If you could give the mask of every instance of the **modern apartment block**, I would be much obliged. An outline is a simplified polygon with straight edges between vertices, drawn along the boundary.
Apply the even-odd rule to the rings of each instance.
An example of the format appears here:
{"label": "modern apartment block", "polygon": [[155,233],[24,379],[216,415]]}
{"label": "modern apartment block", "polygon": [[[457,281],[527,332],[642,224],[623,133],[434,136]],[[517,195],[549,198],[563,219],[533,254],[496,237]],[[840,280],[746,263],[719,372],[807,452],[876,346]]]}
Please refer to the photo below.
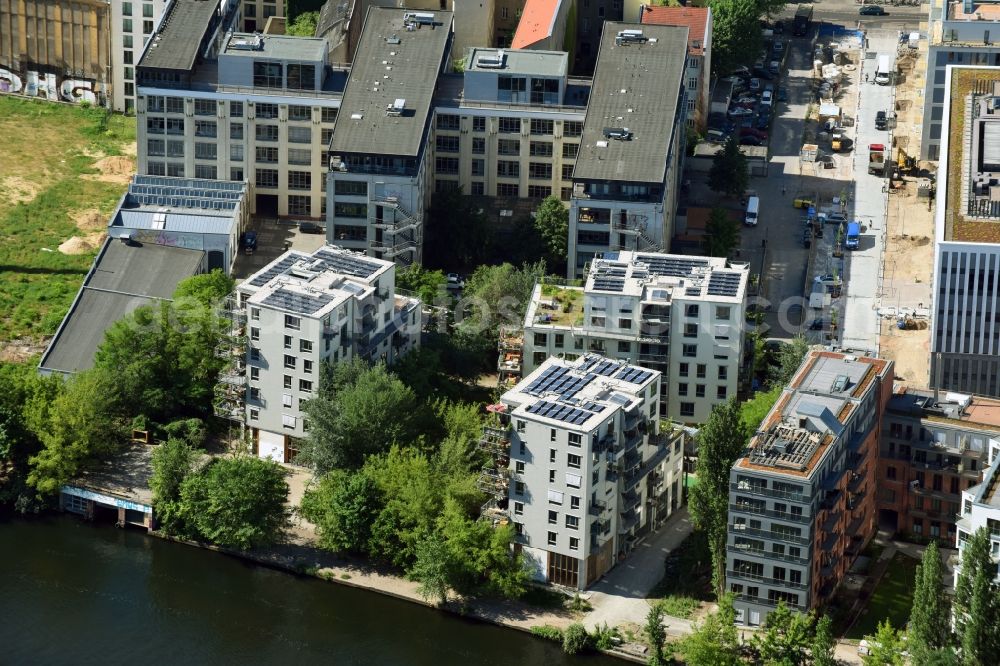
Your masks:
{"label": "modern apartment block", "polygon": [[683,430],[662,431],[658,415],[660,373],[588,354],[573,362],[552,358],[502,396],[501,428],[487,428],[484,445],[495,450],[496,466],[484,469],[479,487],[495,496],[484,508],[484,515],[499,521],[513,520],[519,546],[537,566],[537,579],[581,590],[591,585],[633,549],[636,539],[661,524],[682,501]]}
{"label": "modern apartment block", "polygon": [[692,128],[705,129],[710,108],[711,77],[712,11],[710,7],[674,7],[643,5],[640,8],[640,23],[645,24],[687,26],[689,30],[688,52],[685,76],[686,106],[687,122]]}
{"label": "modern apartment block", "polygon": [[752,439],[745,453],[732,467],[727,545],[726,588],[735,594],[737,623],[758,627],[780,601],[795,611],[807,612],[828,600],[876,529],[876,473],[881,416],[893,389],[893,369],[891,361],[829,352],[810,352]]}
{"label": "modern apartment block", "polygon": [[954,584],[957,585],[961,571],[962,553],[965,543],[972,534],[982,528],[986,528],[990,536],[991,553],[995,562],[1000,560],[1000,495],[997,491],[1000,486],[1000,465],[997,460],[1000,456],[1000,435],[996,433],[990,437],[988,444],[989,466],[984,475],[983,482],[962,492],[961,514],[957,523],[957,530],[955,544],[959,552],[955,560],[954,575]]}
{"label": "modern apartment block", "polygon": [[705,423],[713,407],[736,394],[742,361],[748,269],[744,266],[728,266],[724,258],[628,252],[609,252],[591,262],[584,288],[541,283],[535,287],[524,321],[524,371],[531,372],[553,355],[571,361],[590,352],[662,372],[660,404],[660,416],[682,423]]}
{"label": "modern apartment block", "polygon": [[304,219],[324,219],[324,185],[327,168],[325,151],[333,133],[346,72],[328,67],[326,43],[320,39],[238,33],[233,30],[239,19],[239,5],[200,0],[172,0],[138,64],[137,136],[139,173],[251,182],[255,187],[255,212]]}
{"label": "modern apartment block", "polygon": [[309,425],[301,409],[302,402],[314,396],[319,387],[321,363],[347,361],[355,357],[389,364],[419,344],[420,316],[419,300],[395,294],[395,264],[327,245],[310,254],[290,250],[240,284],[229,304],[236,342],[224,344],[226,354],[236,350],[227,369],[221,374],[216,405],[217,414],[244,422],[251,430],[255,453],[282,462],[292,462],[297,451],[296,441],[307,435]]}
{"label": "modern apartment block", "polygon": [[470,50],[464,74],[440,76],[435,102],[435,117],[432,133],[434,191],[457,188],[465,194],[513,199],[539,200],[554,194],[567,202],[572,192],[572,172],[579,149],[591,81],[568,77],[568,55],[564,52],[476,48]]}
{"label": "modern apartment block", "polygon": [[428,204],[428,184],[433,178],[428,139],[432,122],[432,99],[439,75],[450,65],[452,12],[418,12],[374,7],[370,8],[343,97],[343,113],[331,137],[326,212],[328,241],[403,264],[421,260],[424,214]]}
{"label": "modern apartment block", "polygon": [[972,396],[949,393],[935,396],[933,392],[919,391],[900,385],[891,397],[882,420],[878,472],[880,528],[951,543],[956,539],[956,521],[961,511],[962,494],[980,483],[989,460],[990,441],[1000,442],[1000,402]]}
{"label": "modern apartment block", "polygon": [[[930,386],[941,390],[1000,398],[1000,275],[1000,68],[948,67],[945,73],[946,104],[944,110],[939,169],[935,219],[936,233],[933,294],[933,320],[930,367]],[[951,117],[953,102],[962,115],[956,118]]]}
{"label": "modern apartment block", "polygon": [[111,35],[111,44],[112,106],[115,111],[130,113],[135,112],[136,88],[135,69],[147,41],[153,34],[157,23],[169,0],[111,0],[110,5],[112,30]]}
{"label": "modern apartment block", "polygon": [[285,4],[276,0],[242,0],[242,20],[238,31],[249,33],[262,32],[270,17],[284,17]]}
{"label": "modern apartment block", "polygon": [[574,170],[568,241],[568,277],[582,276],[588,263],[599,253],[613,250],[666,251],[672,236],[685,136],[686,106],[683,78],[686,67],[689,30],[685,27],[607,23],[604,30],[580,147]]}
{"label": "modern apartment block", "polygon": [[923,124],[920,155],[922,159],[937,160],[948,156],[942,141],[948,133],[948,124],[945,119],[949,99],[946,71],[949,66],[1000,66],[1000,44],[995,43],[1000,31],[1000,6],[993,2],[970,0],[932,0],[929,5],[927,70],[924,97]]}

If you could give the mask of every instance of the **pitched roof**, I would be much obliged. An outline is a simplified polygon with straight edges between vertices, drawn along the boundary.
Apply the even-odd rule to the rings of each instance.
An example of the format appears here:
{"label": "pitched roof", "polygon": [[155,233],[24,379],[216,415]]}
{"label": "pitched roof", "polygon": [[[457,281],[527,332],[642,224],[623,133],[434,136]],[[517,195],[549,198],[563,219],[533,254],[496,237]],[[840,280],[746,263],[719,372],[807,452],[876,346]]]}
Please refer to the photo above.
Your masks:
{"label": "pitched roof", "polygon": [[[644,5],[641,10],[641,23],[646,24],[685,26],[689,28],[689,45],[688,52],[692,55],[703,55],[706,30],[710,9],[706,7],[672,7]],[[697,43],[697,48],[693,45]]]}
{"label": "pitched roof", "polygon": [[511,48],[516,49],[527,48],[534,44],[551,36],[559,6],[563,0],[526,0],[522,15],[512,40]]}

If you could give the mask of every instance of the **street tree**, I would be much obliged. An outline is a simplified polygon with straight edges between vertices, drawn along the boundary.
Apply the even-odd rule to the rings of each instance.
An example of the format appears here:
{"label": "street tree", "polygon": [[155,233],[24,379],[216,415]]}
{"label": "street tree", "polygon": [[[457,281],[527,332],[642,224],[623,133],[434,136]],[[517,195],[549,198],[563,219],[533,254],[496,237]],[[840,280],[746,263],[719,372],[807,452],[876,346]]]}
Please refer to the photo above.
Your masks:
{"label": "street tree", "polygon": [[834,652],[836,645],[836,639],[833,633],[831,619],[825,615],[818,618],[815,624],[810,650],[810,654],[812,661],[812,666],[835,666],[839,663],[835,657]]}
{"label": "street tree", "polygon": [[712,71],[722,77],[728,76],[738,65],[744,64],[748,56],[752,61],[753,55],[761,51],[762,37],[759,22],[763,10],[756,0],[711,0],[709,4],[712,10],[713,23],[712,38]]}
{"label": "street tree", "polygon": [[569,211],[558,196],[549,196],[542,201],[535,214],[535,225],[544,242],[547,251],[549,271],[556,273],[563,273],[566,264],[569,223]]}
{"label": "street tree", "polygon": [[971,666],[984,666],[995,661],[996,656],[1000,651],[1000,625],[995,620],[1000,609],[997,586],[993,583],[997,569],[991,558],[990,535],[984,526],[967,539],[962,549],[961,571],[957,581],[954,599],[954,615],[956,632],[964,663]]}
{"label": "street tree", "polygon": [[803,335],[797,335],[781,346],[776,355],[775,362],[768,366],[768,385],[773,388],[783,388],[789,384],[798,368],[801,364],[809,350],[809,343]]}
{"label": "street tree", "polygon": [[813,616],[792,612],[783,602],[779,602],[777,607],[767,615],[763,631],[756,632],[750,641],[764,663],[797,666],[806,663],[813,636],[812,628]]}
{"label": "street tree", "polygon": [[735,625],[735,613],[732,596],[727,594],[721,597],[718,610],[708,615],[701,623],[694,626],[693,632],[684,639],[679,646],[684,662],[693,666],[737,666],[742,663],[738,636]]}
{"label": "street tree", "polygon": [[664,626],[664,614],[662,605],[658,603],[653,603],[646,617],[645,633],[649,646],[651,654],[648,662],[650,666],[663,666],[667,663],[664,657],[664,649],[666,641],[666,630]]}
{"label": "street tree", "polygon": [[713,191],[733,197],[739,197],[745,192],[749,184],[749,170],[746,156],[741,152],[739,143],[735,136],[730,136],[719,152],[713,157],[713,161],[708,174],[708,185]]}
{"label": "street tree", "polygon": [[878,626],[875,634],[864,636],[869,648],[869,654],[863,655],[862,660],[865,666],[904,666],[905,660],[903,655],[906,645],[903,639],[902,632],[894,628],[889,620],[885,619]]}
{"label": "street tree", "polygon": [[750,434],[741,417],[741,410],[734,397],[714,407],[708,421],[700,428],[698,436],[698,457],[696,470],[698,482],[691,490],[689,508],[695,526],[706,533],[712,557],[713,583],[718,599],[723,597],[725,584],[726,544],[729,496],[730,470],[744,449]]}
{"label": "street tree", "polygon": [[705,228],[704,251],[708,256],[717,257],[727,257],[739,243],[739,222],[733,219],[727,210],[720,207],[714,207],[711,211]]}
{"label": "street tree", "polygon": [[932,541],[924,551],[921,562],[916,569],[913,599],[907,631],[909,649],[914,657],[922,661],[927,654],[951,645],[951,616],[947,599],[942,592],[944,588],[943,571],[937,542]]}

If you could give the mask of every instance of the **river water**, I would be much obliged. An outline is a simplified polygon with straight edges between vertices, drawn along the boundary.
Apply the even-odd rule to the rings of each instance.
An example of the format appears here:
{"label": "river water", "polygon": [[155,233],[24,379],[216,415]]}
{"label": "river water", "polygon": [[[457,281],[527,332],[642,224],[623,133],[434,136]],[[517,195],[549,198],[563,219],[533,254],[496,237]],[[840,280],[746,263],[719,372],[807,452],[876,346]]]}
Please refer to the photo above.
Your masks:
{"label": "river water", "polygon": [[0,664],[193,664],[478,665],[559,665],[618,666],[625,663],[608,657],[569,658],[556,644],[518,632],[471,621],[378,594],[259,567],[228,556],[152,538],[141,533],[85,523],[67,516],[26,521],[0,522]]}

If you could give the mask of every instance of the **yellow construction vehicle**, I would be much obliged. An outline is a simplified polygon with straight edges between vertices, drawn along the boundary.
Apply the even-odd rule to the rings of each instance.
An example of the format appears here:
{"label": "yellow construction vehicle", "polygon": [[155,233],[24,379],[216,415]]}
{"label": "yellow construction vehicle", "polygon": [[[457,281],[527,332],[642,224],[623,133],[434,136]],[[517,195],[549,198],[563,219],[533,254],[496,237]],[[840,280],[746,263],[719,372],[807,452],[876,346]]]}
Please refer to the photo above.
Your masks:
{"label": "yellow construction vehicle", "polygon": [[907,154],[906,151],[901,148],[897,148],[897,169],[900,174],[909,174],[915,169],[915,159]]}

